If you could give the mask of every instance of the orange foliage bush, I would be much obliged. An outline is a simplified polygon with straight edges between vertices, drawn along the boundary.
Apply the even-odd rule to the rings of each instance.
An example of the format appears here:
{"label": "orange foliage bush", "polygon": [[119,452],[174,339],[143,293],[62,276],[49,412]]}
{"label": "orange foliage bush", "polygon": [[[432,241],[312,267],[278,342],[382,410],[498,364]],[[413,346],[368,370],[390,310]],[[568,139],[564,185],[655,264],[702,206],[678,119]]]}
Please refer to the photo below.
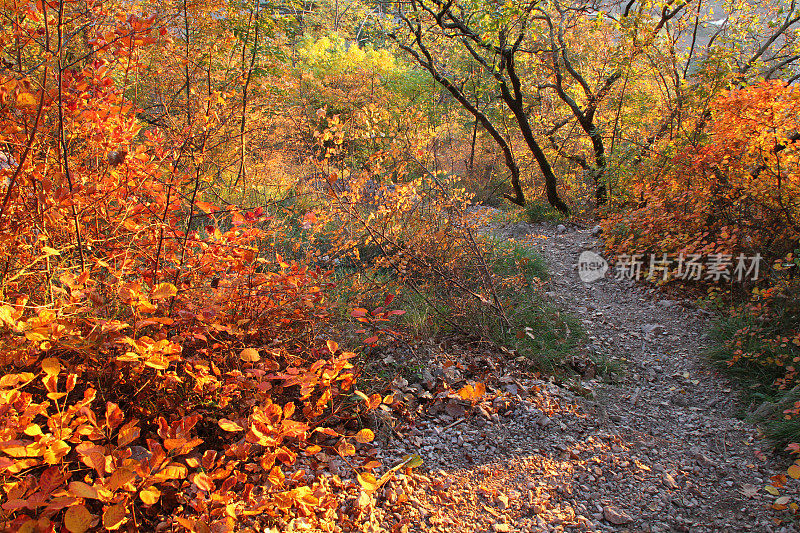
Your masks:
{"label": "orange foliage bush", "polygon": [[800,90],[781,81],[772,81],[729,91],[712,101],[710,115],[698,119],[707,123],[698,143],[684,140],[667,168],[648,168],[642,173],[643,179],[629,193],[639,201],[637,206],[610,216],[604,221],[608,237],[605,244],[613,251],[710,253],[757,252],[768,258],[781,257],[796,248],[800,234],[800,170],[797,165],[800,154]]}
{"label": "orange foliage bush", "polygon": [[[70,43],[35,40],[46,33],[60,36],[88,21],[82,8],[66,2],[42,12],[42,4],[23,4],[15,24],[4,25],[3,44],[19,43],[20,62],[34,55],[45,59],[27,75],[11,68],[0,73],[0,130],[7,150],[0,180],[3,201],[0,216],[0,358],[0,528],[11,531],[151,530],[164,521],[175,530],[228,531],[251,516],[265,517],[266,525],[301,517],[310,524],[330,523],[339,502],[314,472],[327,455],[354,455],[357,450],[340,425],[354,410],[343,393],[353,386],[352,353],[341,351],[335,342],[321,340],[317,330],[328,316],[323,294],[331,285],[327,273],[284,261],[268,243],[275,230],[262,210],[221,209],[196,197],[203,179],[183,157],[187,145],[173,145],[156,130],[142,131],[120,81],[137,70],[136,48],[159,39],[153,18],[95,13],[84,43],[95,51],[80,61],[66,62],[85,51]],[[354,438],[361,445],[371,440],[371,432],[363,430]],[[37,49],[42,41],[50,53]]]}

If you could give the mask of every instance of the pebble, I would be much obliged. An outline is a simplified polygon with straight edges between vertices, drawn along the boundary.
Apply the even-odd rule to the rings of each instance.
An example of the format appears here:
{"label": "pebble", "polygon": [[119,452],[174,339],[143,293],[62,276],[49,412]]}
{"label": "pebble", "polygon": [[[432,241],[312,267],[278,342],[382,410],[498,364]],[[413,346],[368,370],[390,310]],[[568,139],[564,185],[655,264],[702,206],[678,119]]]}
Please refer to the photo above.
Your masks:
{"label": "pebble", "polygon": [[617,525],[623,525],[628,523],[633,520],[630,516],[623,511],[613,506],[608,505],[603,508],[603,516],[605,520],[612,524]]}

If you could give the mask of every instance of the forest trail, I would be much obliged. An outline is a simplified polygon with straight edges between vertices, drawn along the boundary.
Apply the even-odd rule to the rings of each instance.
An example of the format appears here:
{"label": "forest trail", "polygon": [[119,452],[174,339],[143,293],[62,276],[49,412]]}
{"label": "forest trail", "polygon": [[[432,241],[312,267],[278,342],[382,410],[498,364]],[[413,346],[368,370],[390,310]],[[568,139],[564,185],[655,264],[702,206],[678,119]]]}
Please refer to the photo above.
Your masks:
{"label": "forest trail", "polygon": [[[703,355],[711,316],[686,301],[665,300],[651,288],[608,277],[588,284],[580,281],[576,268],[578,255],[585,250],[600,251],[599,241],[586,229],[571,228],[558,235],[554,226],[518,224],[510,233],[541,251],[547,258],[550,271],[549,297],[581,320],[587,332],[587,349],[626,361],[614,380],[600,377],[569,386],[509,376],[499,379],[496,395],[474,414],[461,418],[456,409],[433,410],[401,439],[394,439],[382,453],[387,463],[405,453],[420,453],[426,462],[422,472],[391,481],[378,495],[372,515],[373,530],[379,530],[403,516],[410,531],[483,532],[610,531],[649,532],[786,532],[798,530],[788,514],[769,509],[775,498],[763,490],[770,477],[786,470],[769,452],[769,443],[759,438],[756,427],[737,419],[737,390],[709,366]],[[796,495],[797,483],[790,479],[782,494]]]}

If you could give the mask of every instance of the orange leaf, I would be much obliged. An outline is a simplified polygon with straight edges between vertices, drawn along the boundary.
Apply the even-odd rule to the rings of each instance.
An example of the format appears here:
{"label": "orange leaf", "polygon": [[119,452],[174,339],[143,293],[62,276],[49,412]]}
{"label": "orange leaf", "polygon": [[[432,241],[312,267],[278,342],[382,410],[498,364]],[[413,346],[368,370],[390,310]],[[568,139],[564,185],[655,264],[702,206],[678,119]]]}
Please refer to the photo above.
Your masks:
{"label": "orange leaf", "polygon": [[337,446],[337,450],[340,455],[344,457],[354,455],[356,452],[355,447],[351,444],[344,440],[342,440]]}
{"label": "orange leaf", "polygon": [[17,96],[17,105],[21,107],[32,107],[38,105],[35,96],[30,93],[26,92],[20,92]]}
{"label": "orange leaf", "polygon": [[240,360],[247,362],[256,362],[261,359],[258,350],[251,348],[246,348],[240,352]]}
{"label": "orange leaf", "polygon": [[359,431],[355,436],[355,439],[360,443],[368,443],[374,440],[375,435],[372,430],[365,428]]}
{"label": "orange leaf", "polygon": [[107,530],[115,530],[119,528],[127,517],[127,507],[124,501],[109,507],[104,511],[102,519],[103,525]]}
{"label": "orange leaf", "polygon": [[196,201],[195,204],[202,210],[206,213],[209,214],[216,210],[216,206],[208,202],[200,201]]}
{"label": "orange leaf", "polygon": [[213,480],[209,476],[201,472],[197,472],[194,477],[194,482],[197,487],[206,492],[212,492],[215,487]]}
{"label": "orange leaf", "polygon": [[93,519],[92,515],[84,505],[76,505],[67,509],[67,510],[64,516],[64,525],[69,532],[74,533],[83,533],[89,529]]}
{"label": "orange leaf", "polygon": [[154,287],[150,297],[155,300],[168,298],[177,295],[177,288],[173,284],[169,283],[160,283]]}
{"label": "orange leaf", "polygon": [[156,503],[159,499],[161,495],[160,490],[153,486],[141,490],[139,494],[140,499],[147,505],[152,505]]}
{"label": "orange leaf", "polygon": [[220,419],[218,422],[219,427],[225,431],[233,432],[243,431],[244,428],[234,422],[227,419]]}
{"label": "orange leaf", "polygon": [[69,483],[68,489],[70,494],[78,497],[95,499],[99,499],[97,490],[93,487],[83,482],[74,481]]}
{"label": "orange leaf", "polygon": [[48,375],[57,375],[61,370],[61,366],[59,362],[56,358],[50,357],[42,360],[41,365],[44,372]]}

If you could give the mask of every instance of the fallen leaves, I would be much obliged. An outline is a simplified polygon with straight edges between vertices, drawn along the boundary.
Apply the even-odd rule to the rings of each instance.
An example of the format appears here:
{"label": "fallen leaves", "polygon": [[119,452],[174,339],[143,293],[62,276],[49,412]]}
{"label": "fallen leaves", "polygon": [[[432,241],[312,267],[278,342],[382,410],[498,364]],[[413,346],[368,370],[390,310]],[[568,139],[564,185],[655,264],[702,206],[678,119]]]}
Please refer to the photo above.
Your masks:
{"label": "fallen leaves", "polygon": [[474,404],[483,397],[486,393],[486,388],[484,384],[479,382],[473,385],[468,384],[463,387],[458,391],[458,395],[463,399],[471,402]]}

